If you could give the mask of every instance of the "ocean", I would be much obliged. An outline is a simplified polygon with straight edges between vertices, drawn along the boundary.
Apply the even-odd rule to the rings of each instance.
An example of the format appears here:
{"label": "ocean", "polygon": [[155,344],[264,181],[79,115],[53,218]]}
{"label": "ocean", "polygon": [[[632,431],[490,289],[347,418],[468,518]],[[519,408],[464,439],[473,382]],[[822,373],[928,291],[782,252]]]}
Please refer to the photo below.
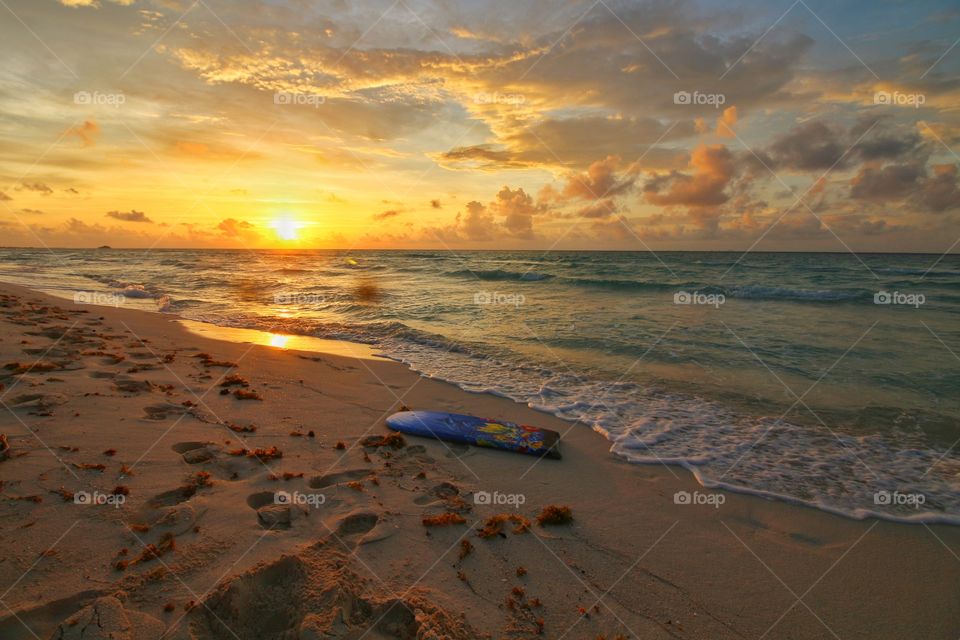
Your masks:
{"label": "ocean", "polygon": [[0,279],[67,298],[167,313],[200,322],[363,343],[429,377],[446,380],[470,392],[495,394],[575,422],[572,428],[594,430],[609,441],[611,454],[638,464],[666,464],[686,468],[704,485],[800,503],[856,518],[875,516],[906,522],[960,522],[960,358],[960,255],[669,252],[386,251],[109,250],[4,249],[0,251]]}

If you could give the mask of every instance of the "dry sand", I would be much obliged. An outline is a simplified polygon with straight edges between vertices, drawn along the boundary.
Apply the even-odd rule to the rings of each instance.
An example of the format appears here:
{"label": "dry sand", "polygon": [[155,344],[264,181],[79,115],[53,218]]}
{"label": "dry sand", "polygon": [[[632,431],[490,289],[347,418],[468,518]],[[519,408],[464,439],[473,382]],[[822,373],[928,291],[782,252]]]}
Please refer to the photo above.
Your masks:
{"label": "dry sand", "polygon": [[[0,446],[0,638],[205,638],[707,638],[957,638],[960,634],[960,535],[957,528],[850,520],[797,506],[729,493],[706,492],[682,469],[625,464],[608,454],[606,442],[583,425],[572,425],[502,399],[469,394],[385,360],[290,350],[217,340],[190,332],[168,315],[73,304],[4,284],[0,289],[1,428],[9,447]],[[364,447],[364,437],[387,435],[383,419],[402,404],[534,423],[563,432],[563,461],[548,460],[408,438],[404,447]],[[506,525],[500,534],[477,536],[486,519],[501,512],[533,519],[548,504],[570,505],[574,522],[551,527]],[[697,491],[725,498],[721,506],[674,504],[675,491]],[[475,504],[479,491],[522,496],[523,505]],[[458,513],[464,523],[425,528],[424,517]],[[277,490],[299,497],[303,504],[274,504]],[[77,504],[82,491],[99,497],[106,504]],[[219,386],[234,373],[250,386]],[[237,399],[236,389],[257,393],[258,399]],[[269,459],[274,446],[283,457]]]}

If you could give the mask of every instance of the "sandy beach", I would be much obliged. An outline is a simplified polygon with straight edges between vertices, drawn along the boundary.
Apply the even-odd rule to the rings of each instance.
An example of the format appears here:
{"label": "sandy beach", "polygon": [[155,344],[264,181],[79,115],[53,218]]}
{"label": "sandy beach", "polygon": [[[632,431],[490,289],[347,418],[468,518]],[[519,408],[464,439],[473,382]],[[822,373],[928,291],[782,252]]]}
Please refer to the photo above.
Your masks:
{"label": "sandy beach", "polygon": [[[397,363],[377,358],[364,347],[342,343],[340,354],[292,350],[202,337],[167,315],[65,302],[11,285],[1,286],[4,451],[0,467],[0,529],[2,533],[0,638],[28,638],[761,638],[955,638],[960,631],[960,533],[955,528],[848,519],[793,505],[702,488],[681,468],[625,464],[609,453],[607,442],[589,430],[492,396],[465,393],[451,385],[421,377]],[[384,418],[402,405],[476,414],[536,424],[561,431],[563,460],[550,460],[407,437],[404,442],[385,441]],[[543,527],[535,520],[546,505],[570,506],[573,522]],[[674,500],[678,490],[694,496],[687,505]],[[499,524],[488,520],[500,513],[512,517]]]}

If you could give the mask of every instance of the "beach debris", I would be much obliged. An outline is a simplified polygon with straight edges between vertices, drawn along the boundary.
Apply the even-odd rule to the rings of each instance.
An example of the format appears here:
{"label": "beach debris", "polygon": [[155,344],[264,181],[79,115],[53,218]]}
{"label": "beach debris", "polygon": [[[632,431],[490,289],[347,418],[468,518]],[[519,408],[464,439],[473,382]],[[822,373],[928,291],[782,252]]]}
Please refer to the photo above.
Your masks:
{"label": "beach debris", "polygon": [[225,426],[226,426],[231,430],[238,433],[252,433],[257,431],[257,427],[255,425],[251,424],[247,426],[240,426],[232,422],[228,422]]}
{"label": "beach debris", "polygon": [[172,552],[175,548],[175,538],[172,532],[166,532],[161,537],[159,541],[155,544],[151,543],[146,545],[140,555],[132,561],[132,564],[140,564],[144,562],[148,562],[154,559],[159,558],[167,553]]}
{"label": "beach debris", "polygon": [[54,371],[62,367],[54,363],[46,361],[40,361],[30,364],[26,364],[14,361],[4,365],[4,368],[12,372],[11,375],[20,375],[31,371],[44,372]]}
{"label": "beach debris", "polygon": [[516,574],[518,577],[522,577],[526,575],[527,573],[527,569],[522,566],[518,566],[516,570]]}
{"label": "beach debris", "polygon": [[281,474],[271,474],[268,476],[269,480],[274,481],[280,480],[281,478],[285,481],[287,481],[298,478],[304,478],[304,472],[295,473],[291,472],[285,472]]}
{"label": "beach debris", "polygon": [[56,490],[52,490],[50,492],[61,496],[64,502],[72,502],[74,499],[75,493],[64,488],[65,487],[61,487]]}
{"label": "beach debris", "polygon": [[505,513],[495,515],[488,518],[477,534],[481,538],[488,539],[498,535],[506,537],[502,530],[505,523],[511,522],[517,525],[511,530],[515,534],[521,534],[529,531],[531,523],[528,519],[518,514],[509,514]]}
{"label": "beach debris", "polygon": [[541,526],[569,524],[573,519],[572,512],[569,506],[561,505],[546,505],[537,517],[537,523]]}
{"label": "beach debris", "polygon": [[7,438],[6,434],[0,433],[0,462],[9,458],[11,449]]}
{"label": "beach debris", "polygon": [[112,448],[106,450],[101,453],[104,455],[110,457],[116,456],[117,450]]}
{"label": "beach debris", "polygon": [[234,397],[240,400],[253,400],[262,401],[263,399],[258,392],[252,390],[240,389],[236,389],[233,393]]}
{"label": "beach debris", "polygon": [[464,539],[465,540],[461,540],[460,546],[459,559],[463,559],[473,551],[474,547],[472,543],[468,540]]}
{"label": "beach debris", "polygon": [[459,524],[465,524],[466,520],[460,515],[456,513],[447,512],[433,516],[427,516],[422,519],[422,525],[426,527],[432,527],[449,526]]}
{"label": "beach debris", "polygon": [[90,470],[103,471],[107,468],[104,464],[98,463],[72,463],[75,468],[83,470]]}
{"label": "beach debris", "polygon": [[189,476],[185,484],[180,487],[180,493],[185,498],[191,498],[200,488],[212,486],[211,473],[204,471],[198,471]]}
{"label": "beach debris", "polygon": [[219,386],[223,387],[238,386],[244,387],[248,387],[250,383],[245,378],[238,374],[230,374],[225,377],[221,382]]}
{"label": "beach debris", "polygon": [[400,433],[393,432],[385,436],[376,435],[364,437],[361,441],[361,446],[370,448],[389,447],[395,449],[399,449],[406,446],[406,441]]}
{"label": "beach debris", "polygon": [[229,455],[240,457],[243,456],[251,458],[255,458],[263,462],[269,461],[269,460],[282,458],[283,454],[276,446],[268,448],[259,448],[251,449],[241,448],[228,451]]}
{"label": "beach debris", "polygon": [[335,449],[340,450],[345,450],[346,448],[346,444],[341,441],[337,441],[337,442],[334,447]]}

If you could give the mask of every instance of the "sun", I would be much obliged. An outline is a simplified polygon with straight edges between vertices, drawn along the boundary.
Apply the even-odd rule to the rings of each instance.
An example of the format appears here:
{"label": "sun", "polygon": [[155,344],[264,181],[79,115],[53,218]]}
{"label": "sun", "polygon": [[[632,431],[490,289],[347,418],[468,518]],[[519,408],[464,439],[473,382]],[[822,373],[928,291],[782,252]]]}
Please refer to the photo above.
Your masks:
{"label": "sun", "polygon": [[275,218],[270,224],[279,238],[285,241],[294,241],[299,239],[299,231],[304,226],[301,222],[289,217]]}

